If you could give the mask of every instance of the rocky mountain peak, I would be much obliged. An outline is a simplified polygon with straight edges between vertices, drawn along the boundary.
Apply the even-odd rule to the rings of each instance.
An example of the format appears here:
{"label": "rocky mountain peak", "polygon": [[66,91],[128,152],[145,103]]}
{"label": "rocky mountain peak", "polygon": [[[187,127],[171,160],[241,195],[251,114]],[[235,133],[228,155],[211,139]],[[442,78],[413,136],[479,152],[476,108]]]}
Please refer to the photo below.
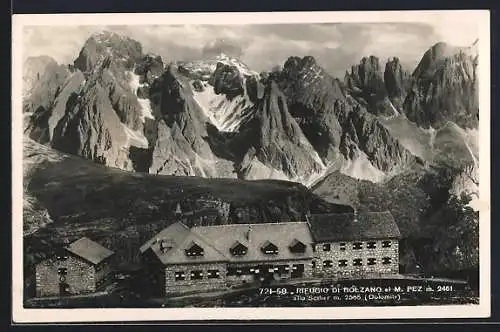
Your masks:
{"label": "rocky mountain peak", "polygon": [[233,68],[233,71],[244,79],[249,76],[256,76],[258,73],[249,69],[249,67],[239,59],[227,55],[222,53],[216,55],[207,57],[200,59],[188,61],[178,61],[174,63],[179,67],[180,73],[192,79],[198,79],[204,81],[208,81],[217,69],[218,67],[222,65]]}
{"label": "rocky mountain peak", "polygon": [[47,69],[51,70],[52,69],[58,66],[57,62],[50,56],[43,55],[39,56],[28,57],[25,61],[23,65],[23,97],[28,98],[37,82],[40,80]]}
{"label": "rocky mountain peak", "polygon": [[424,76],[428,77],[433,75],[437,69],[441,67],[445,62],[460,55],[470,55],[468,51],[474,49],[471,47],[459,47],[453,46],[443,42],[438,42],[426,51],[423,56],[421,60],[412,75],[412,76],[416,77],[420,77]]}
{"label": "rocky mountain peak", "polygon": [[399,58],[395,57],[388,60],[385,66],[384,75],[384,81],[386,90],[389,97],[393,105],[396,109],[401,110],[404,100],[405,99],[409,81],[409,73],[403,69],[402,65]]}
{"label": "rocky mountain peak", "polygon": [[244,95],[244,79],[239,70],[237,66],[221,62],[218,62],[215,70],[211,76],[209,82],[214,88],[214,92],[217,94],[224,94],[230,99],[231,99],[239,95]]}
{"label": "rocky mountain peak", "polygon": [[319,79],[323,78],[325,73],[323,69],[319,66],[314,57],[310,56],[305,56],[302,58],[296,56],[292,56],[287,59],[283,66],[282,73],[290,78],[301,80]]}
{"label": "rocky mountain peak", "polygon": [[88,38],[74,62],[74,66],[83,72],[90,72],[98,63],[102,62],[103,58],[107,57],[118,63],[122,64],[125,68],[130,69],[142,58],[142,45],[137,41],[128,37],[119,35],[114,32],[105,31],[93,34]]}
{"label": "rocky mountain peak", "polygon": [[372,56],[362,58],[359,64],[352,66],[350,72],[347,72],[344,78],[344,82],[351,95],[359,102],[363,105],[372,113],[378,115],[390,115],[394,114],[394,109],[390,105],[384,79],[384,74],[381,69],[379,59],[378,57],[371,55]]}
{"label": "rocky mountain peak", "polygon": [[478,122],[477,57],[469,52],[468,48],[456,47],[443,43],[437,43],[426,52],[412,75],[412,85],[403,106],[409,119],[424,127],[439,127],[451,120],[463,128],[477,128]]}
{"label": "rocky mountain peak", "polygon": [[140,76],[140,83],[143,84],[143,83],[152,84],[154,80],[161,76],[163,72],[164,68],[164,64],[161,56],[149,53],[142,57],[142,58],[137,64],[135,68],[135,73]]}

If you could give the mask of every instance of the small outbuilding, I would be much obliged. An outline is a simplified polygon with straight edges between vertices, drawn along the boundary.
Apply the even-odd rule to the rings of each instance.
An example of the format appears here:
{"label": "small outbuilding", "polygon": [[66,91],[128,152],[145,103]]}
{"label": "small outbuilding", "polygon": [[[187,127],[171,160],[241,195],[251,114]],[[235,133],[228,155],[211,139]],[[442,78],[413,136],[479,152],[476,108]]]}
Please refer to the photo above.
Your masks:
{"label": "small outbuilding", "polygon": [[57,253],[51,257],[42,261],[36,265],[36,297],[75,295],[96,292],[109,278],[112,274],[112,260],[114,252],[91,240],[89,238],[83,237],[65,247],[59,249]]}

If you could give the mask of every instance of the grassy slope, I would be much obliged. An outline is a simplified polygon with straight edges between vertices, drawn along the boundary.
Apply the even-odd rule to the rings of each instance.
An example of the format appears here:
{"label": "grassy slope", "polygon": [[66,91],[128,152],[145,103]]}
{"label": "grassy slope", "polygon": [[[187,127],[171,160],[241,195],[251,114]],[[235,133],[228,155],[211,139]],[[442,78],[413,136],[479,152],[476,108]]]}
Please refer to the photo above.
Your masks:
{"label": "grassy slope", "polygon": [[[25,229],[30,229],[25,234],[25,268],[29,273],[35,263],[53,252],[54,248],[65,241],[72,241],[82,236],[87,236],[114,250],[125,261],[137,261],[139,246],[161,229],[175,221],[174,212],[178,202],[188,207],[183,211],[200,211],[220,208],[220,203],[229,203],[232,209],[239,209],[247,212],[245,221],[257,222],[268,219],[299,220],[311,207],[326,211],[335,211],[338,207],[315,197],[306,187],[296,183],[280,181],[245,181],[230,179],[207,179],[195,177],[158,176],[141,173],[132,173],[105,167],[74,156],[65,155],[28,140],[24,147],[25,193],[29,194],[29,201],[24,204],[33,208],[25,211]],[[36,214],[49,214],[51,222],[40,223]]]}

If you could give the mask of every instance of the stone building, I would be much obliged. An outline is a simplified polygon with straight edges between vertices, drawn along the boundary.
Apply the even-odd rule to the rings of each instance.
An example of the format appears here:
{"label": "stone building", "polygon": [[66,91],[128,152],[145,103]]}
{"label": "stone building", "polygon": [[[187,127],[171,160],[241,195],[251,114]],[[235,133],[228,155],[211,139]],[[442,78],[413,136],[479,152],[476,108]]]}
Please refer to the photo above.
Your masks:
{"label": "stone building", "polygon": [[313,215],[309,222],[292,222],[245,224],[234,224],[211,226],[195,226],[190,228],[181,222],[174,223],[145,243],[140,249],[150,287],[155,294],[166,294],[202,291],[229,288],[246,283],[276,281],[291,279],[306,279],[314,277],[341,278],[367,278],[380,276],[384,274],[397,274],[399,265],[398,240],[400,236],[399,230],[390,212],[371,212]]}
{"label": "stone building", "polygon": [[112,259],[114,252],[85,237],[84,237],[62,248],[53,256],[44,260],[36,265],[36,297],[74,295],[94,292],[100,288],[110,276],[112,271]]}
{"label": "stone building", "polygon": [[311,262],[313,257],[312,246],[313,241],[307,222],[299,222],[250,224],[238,224],[211,226],[198,226],[190,228],[179,222],[168,227],[144,244],[140,249],[151,282],[155,289],[164,294],[226,288],[256,281],[260,282],[273,279],[308,278],[312,276]]}
{"label": "stone building", "polygon": [[343,278],[367,278],[390,274],[397,274],[399,270],[399,242],[400,234],[399,229],[390,212],[356,212],[352,213],[312,215],[310,221],[312,234],[315,244],[313,265],[315,275],[320,276]]}

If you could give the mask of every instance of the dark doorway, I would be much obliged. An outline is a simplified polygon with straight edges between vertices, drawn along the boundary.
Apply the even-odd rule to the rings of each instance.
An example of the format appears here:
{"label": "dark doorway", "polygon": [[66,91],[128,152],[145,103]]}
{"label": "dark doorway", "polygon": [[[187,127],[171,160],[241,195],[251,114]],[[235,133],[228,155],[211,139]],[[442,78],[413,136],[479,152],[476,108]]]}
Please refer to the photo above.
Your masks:
{"label": "dark doorway", "polygon": [[66,282],[67,270],[67,268],[60,268],[58,269],[59,283],[59,292],[60,296],[65,296],[69,294],[69,286]]}
{"label": "dark doorway", "polygon": [[62,280],[59,284],[59,292],[60,296],[66,296],[70,295],[69,286],[70,285],[63,281]]}
{"label": "dark doorway", "polygon": [[291,278],[299,278],[303,277],[304,271],[304,264],[294,264],[292,265]]}

